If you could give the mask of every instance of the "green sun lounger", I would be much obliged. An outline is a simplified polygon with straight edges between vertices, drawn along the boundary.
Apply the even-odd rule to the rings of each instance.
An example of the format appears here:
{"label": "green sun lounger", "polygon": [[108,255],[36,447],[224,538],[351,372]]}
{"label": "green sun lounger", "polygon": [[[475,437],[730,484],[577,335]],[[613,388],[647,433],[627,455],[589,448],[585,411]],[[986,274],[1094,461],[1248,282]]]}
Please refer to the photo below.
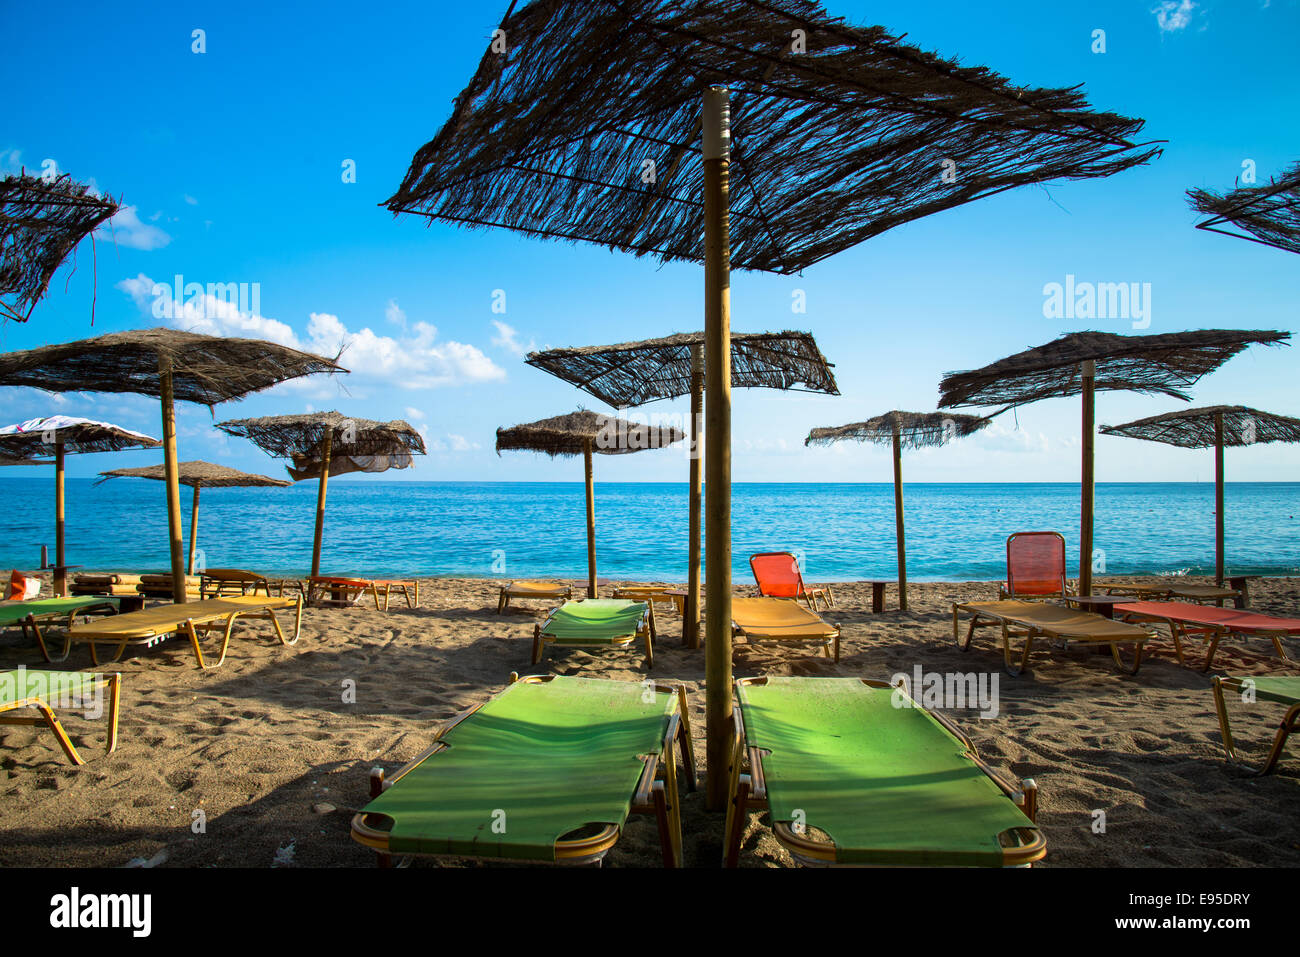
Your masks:
{"label": "green sun lounger", "polygon": [[[109,675],[20,669],[0,672],[0,725],[45,726],[54,734],[66,756],[75,766],[85,763],[71,742],[54,712],[55,707],[77,708],[98,702],[98,695],[106,694],[108,700],[106,753],[113,753],[117,744],[121,675],[116,673]],[[38,711],[36,716],[11,713],[29,708]]]}
{"label": "green sun lounger", "polygon": [[771,677],[744,678],[736,683],[736,739],[724,855],[728,867],[737,864],[749,809],[768,808],[775,838],[802,864],[1008,866],[1028,864],[1045,856],[1045,840],[1034,824],[1037,788],[1030,779],[1018,785],[1001,779],[979,759],[971,742],[941,715],[923,710],[901,688],[863,679]]}
{"label": "green sun lounger", "polygon": [[1216,707],[1225,754],[1229,763],[1240,764],[1231,732],[1226,705],[1226,692],[1237,694],[1248,704],[1263,701],[1286,706],[1287,710],[1277,729],[1273,743],[1263,765],[1255,771],[1259,774],[1267,774],[1276,766],[1289,735],[1300,728],[1300,677],[1293,676],[1227,677],[1215,676],[1212,680]]}
{"label": "green sun lounger", "polygon": [[563,676],[543,676],[520,679],[481,705],[459,715],[438,731],[434,744],[385,783],[382,769],[371,772],[372,801],[352,819],[352,838],[379,852],[382,866],[395,854],[579,863],[600,862],[618,840],[631,811],[656,815],[665,866],[681,866],[680,812],[674,744],[679,746],[689,789],[695,788],[695,769],[683,687]]}
{"label": "green sun lounger", "polygon": [[552,611],[545,622],[535,625],[532,658],[534,666],[541,661],[547,644],[584,647],[603,646],[625,647],[633,644],[639,636],[644,639],[647,669],[653,667],[653,610],[651,602],[613,599],[585,599],[577,601],[569,601]]}
{"label": "green sun lounger", "polygon": [[19,624],[25,636],[30,630],[44,655],[46,648],[39,625],[41,621],[66,618],[66,627],[71,627],[77,615],[94,612],[102,614],[116,614],[120,604],[117,598],[102,596],[74,596],[22,601],[10,601],[0,602],[0,630]]}

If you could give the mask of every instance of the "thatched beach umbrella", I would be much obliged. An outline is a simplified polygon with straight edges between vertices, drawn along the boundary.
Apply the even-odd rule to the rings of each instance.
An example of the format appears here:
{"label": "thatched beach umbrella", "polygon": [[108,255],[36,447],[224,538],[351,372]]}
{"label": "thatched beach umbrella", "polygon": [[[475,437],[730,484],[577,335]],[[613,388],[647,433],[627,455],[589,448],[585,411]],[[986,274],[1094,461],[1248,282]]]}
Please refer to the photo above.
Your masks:
{"label": "thatched beach umbrella", "polygon": [[828,445],[836,441],[851,440],[892,446],[893,463],[899,598],[900,610],[907,611],[907,585],[901,452],[903,448],[939,447],[953,439],[969,435],[986,427],[990,422],[989,418],[951,413],[924,413],[892,411],[862,422],[838,427],[815,428],[808,435],[805,445]]}
{"label": "thatched beach umbrella", "polygon": [[216,427],[232,435],[248,438],[270,455],[291,460],[287,470],[294,482],[318,478],[318,495],[311,572],[312,577],[319,576],[328,477],[360,471],[379,472],[394,468],[403,469],[413,467],[413,454],[426,454],[422,436],[408,423],[401,420],[382,422],[345,416],[335,411],[319,412],[228,421]]}
{"label": "thatched beach umbrella", "polygon": [[[1191,208],[1210,217],[1197,224],[1197,228],[1243,239],[1294,253],[1300,253],[1300,163],[1297,163],[1267,184],[1241,186],[1222,194],[1202,189],[1190,189],[1187,194]],[[1222,227],[1230,223],[1242,231],[1236,233]]]}
{"label": "thatched beach umbrella", "polygon": [[512,2],[468,86],[456,99],[452,115],[433,140],[418,150],[388,209],[471,226],[501,226],[542,237],[586,241],[639,255],[704,264],[707,512],[707,652],[709,808],[724,807],[731,742],[730,268],[790,274],[901,224],[1019,186],[1056,179],[1102,177],[1149,161],[1160,150],[1131,142],[1142,121],[1092,110],[1077,89],[1034,89],[1015,85],[993,72],[929,54],[878,27],[851,27],[808,0],[538,0],[518,7]]}
{"label": "thatched beach umbrella", "polygon": [[[196,549],[200,492],[202,487],[287,487],[291,485],[290,481],[240,471],[224,466],[198,460],[178,463],[178,478],[179,484],[191,487],[193,492],[189,546],[186,574],[193,575]],[[160,464],[146,467],[117,469],[101,472],[101,478],[97,484],[114,477],[131,477],[162,481],[166,479],[165,465]]]}
{"label": "thatched beach umbrella", "polygon": [[99,337],[0,355],[0,386],[24,386],[52,392],[136,393],[160,398],[170,546],[173,598],[176,603],[186,602],[180,497],[178,476],[174,402],[178,399],[209,405],[239,399],[290,379],[322,372],[347,372],[334,361],[264,340],[208,336],[164,328],[106,334]]}
{"label": "thatched beach umbrella", "polygon": [[[526,361],[621,409],[663,399],[691,395],[689,539],[687,615],[683,627],[684,643],[698,648],[699,636],[702,483],[699,436],[704,398],[703,354],[705,334],[700,332],[612,345],[554,349],[529,354]],[[781,333],[731,334],[731,388],[767,388],[839,394],[830,363],[822,355],[811,333],[786,331]]]}
{"label": "thatched beach umbrella", "polygon": [[940,407],[1002,405],[1004,409],[1048,398],[1082,395],[1082,444],[1079,595],[1091,595],[1094,492],[1095,394],[1096,390],[1125,390],[1148,394],[1162,394],[1186,401],[1190,398],[1185,390],[1253,343],[1278,344],[1290,338],[1290,332],[1233,330],[1201,330],[1153,335],[1127,336],[1091,331],[1067,334],[1052,342],[1000,360],[975,371],[950,373],[941,382]]}
{"label": "thatched beach umbrella", "polygon": [[1300,419],[1264,412],[1243,406],[1215,406],[1183,410],[1149,417],[1116,426],[1102,426],[1101,433],[1160,442],[1183,448],[1215,448],[1216,501],[1216,582],[1222,587],[1225,573],[1224,447],[1229,446],[1239,447],[1272,442],[1300,443]]}
{"label": "thatched beach umbrella", "polygon": [[666,447],[687,438],[685,433],[669,427],[657,427],[630,422],[616,417],[584,410],[526,424],[497,430],[496,450],[499,454],[506,449],[541,452],[553,457],[563,455],[582,455],[584,459],[588,551],[589,597],[595,598],[598,594],[595,549],[595,530],[593,454],[616,455]]}
{"label": "thatched beach umbrella", "polygon": [[0,452],[19,458],[37,454],[53,454],[56,473],[55,488],[56,542],[53,587],[56,594],[64,596],[67,592],[65,542],[65,455],[120,451],[125,449],[158,447],[161,443],[150,436],[107,423],[81,418],[58,415],[33,419],[19,424],[0,428]]}
{"label": "thatched beach umbrella", "polygon": [[0,179],[0,315],[24,323],[46,291],[51,278],[74,248],[101,224],[117,213],[119,203],[92,193],[89,186],[75,181],[65,174],[49,180],[23,172]]}

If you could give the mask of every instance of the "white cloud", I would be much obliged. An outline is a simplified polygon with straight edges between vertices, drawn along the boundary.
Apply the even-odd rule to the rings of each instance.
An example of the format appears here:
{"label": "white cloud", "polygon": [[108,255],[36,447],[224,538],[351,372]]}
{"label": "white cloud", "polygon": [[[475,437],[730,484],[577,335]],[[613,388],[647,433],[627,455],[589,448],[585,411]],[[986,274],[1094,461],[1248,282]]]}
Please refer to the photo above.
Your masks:
{"label": "white cloud", "polygon": [[18,174],[22,169],[22,155],[20,150],[15,149],[0,150],[0,172],[7,174]]}
{"label": "white cloud", "polygon": [[443,386],[505,380],[506,372],[475,346],[450,340],[439,342],[437,327],[419,321],[397,338],[379,335],[367,327],[353,332],[336,315],[327,313],[311,313],[305,338],[298,336],[289,324],[240,309],[240,304],[212,293],[212,287],[176,301],[171,285],[155,282],[143,273],[116,284],[147,314],[179,328],[212,335],[263,338],[290,347],[331,357],[341,353],[339,363],[352,372],[351,380],[371,380],[408,389],[428,389]]}
{"label": "white cloud", "polygon": [[198,205],[198,200],[189,194],[185,194],[183,197],[185,203],[195,206]]}
{"label": "white cloud", "polygon": [[171,237],[161,228],[142,222],[139,217],[137,207],[133,206],[125,206],[107,222],[100,226],[95,233],[95,238],[114,242],[120,246],[148,251],[164,247],[171,242]]}
{"label": "white cloud", "polygon": [[407,406],[404,411],[407,418],[413,422],[420,422],[425,419],[425,415],[423,411],[413,407]]}
{"label": "white cloud", "polygon": [[1150,11],[1156,15],[1159,28],[1162,32],[1169,33],[1175,32],[1185,29],[1190,23],[1197,4],[1192,0],[1163,0]]}
{"label": "white cloud", "polygon": [[396,324],[405,330],[407,323],[407,318],[405,313],[399,306],[395,299],[390,299],[386,307],[385,312],[386,319],[391,323]]}
{"label": "white cloud", "polygon": [[499,320],[491,320],[498,334],[492,339],[492,344],[508,351],[517,356],[521,357],[536,349],[535,340],[530,340],[526,346],[519,342],[517,331],[509,325]]}

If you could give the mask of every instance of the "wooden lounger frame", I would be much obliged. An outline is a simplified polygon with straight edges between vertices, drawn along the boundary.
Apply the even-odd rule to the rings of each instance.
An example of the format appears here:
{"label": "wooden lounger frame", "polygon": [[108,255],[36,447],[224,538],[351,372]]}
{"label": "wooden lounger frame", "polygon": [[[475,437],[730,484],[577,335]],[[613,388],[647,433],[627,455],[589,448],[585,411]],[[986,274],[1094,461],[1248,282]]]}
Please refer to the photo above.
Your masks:
{"label": "wooden lounger frame", "polygon": [[1239,758],[1231,732],[1226,705],[1225,689],[1240,692],[1244,678],[1225,678],[1217,675],[1212,678],[1213,691],[1225,755],[1227,762],[1258,775],[1268,774],[1276,765],[1290,735],[1300,729],[1300,702],[1289,706],[1278,726],[1271,748],[1262,766],[1250,767]]}
{"label": "wooden lounger frame", "polygon": [[1117,605],[1114,611],[1126,621],[1146,621],[1165,625],[1169,630],[1179,664],[1187,666],[1183,645],[1184,638],[1198,638],[1207,642],[1205,662],[1199,670],[1206,673],[1211,669],[1214,657],[1222,639],[1235,634],[1243,637],[1270,638],[1279,658],[1286,663],[1290,660],[1281,641],[1282,637],[1296,637],[1293,633],[1285,631],[1272,632],[1265,628],[1242,631],[1225,624],[1207,624],[1186,622],[1176,618],[1157,615],[1145,612],[1138,613],[1126,612]]}
{"label": "wooden lounger frame", "polygon": [[[953,638],[961,651],[969,651],[977,627],[1000,627],[1004,657],[1004,670],[1013,677],[1019,677],[1027,669],[1034,640],[1039,637],[1061,641],[1064,647],[1072,643],[1090,645],[1108,644],[1116,669],[1127,675],[1136,675],[1141,667],[1144,642],[1155,637],[1151,632],[1144,639],[1091,639],[1075,637],[1059,638],[1051,629],[1011,616],[998,615],[966,603],[953,603],[952,612]],[[1134,659],[1131,667],[1125,664],[1118,649],[1119,644],[1135,644]],[[972,615],[964,640],[960,633],[959,614],[962,610]],[[1012,638],[1023,637],[1025,641],[1022,652],[1017,657],[1012,648]],[[1112,622],[1102,616],[1095,616],[1100,620]]]}
{"label": "wooden lounger frame", "polygon": [[[724,865],[734,869],[738,864],[748,812],[768,809],[767,792],[762,763],[766,749],[748,747],[746,743],[742,708],[738,706],[733,710],[734,732],[724,849]],[[1033,778],[1013,783],[994,770],[980,757],[968,736],[939,711],[926,711],[946,730],[961,741],[969,758],[1015,803],[1031,822],[1036,822],[1037,786]],[[788,850],[797,862],[809,866],[838,866],[835,844],[829,840],[820,840],[808,833],[798,834],[786,822],[773,822],[772,831],[777,841]],[[1017,843],[1003,848],[1003,867],[1028,866],[1046,854],[1046,839],[1037,827],[1013,829],[1009,834]],[[865,686],[881,689],[899,688],[908,695],[907,681],[901,677],[896,684],[881,680],[860,678]],[[767,683],[767,676],[737,679],[737,686]]]}
{"label": "wooden lounger frame", "polygon": [[[632,813],[653,814],[657,820],[664,866],[671,869],[682,866],[681,812],[677,781],[677,760],[673,748],[676,743],[689,792],[697,789],[697,777],[685,685],[653,683],[655,693],[677,695],[679,711],[671,717],[659,753],[642,756],[643,768],[631,802]],[[600,864],[622,835],[618,826],[606,825],[596,834],[573,840],[558,839],[555,844],[556,863],[573,865]],[[497,694],[485,701],[463,711],[436,729],[434,743],[387,779],[382,768],[375,767],[370,774],[370,798],[374,799],[427,759],[446,748],[441,739],[452,729],[478,711]],[[369,820],[370,815],[359,811],[352,819],[353,839],[377,851],[379,867],[392,867],[394,855],[388,848],[388,832]],[[545,683],[554,679],[554,675],[521,676],[512,672],[509,682]],[[464,857],[468,855],[401,853],[398,858],[415,857]]]}
{"label": "wooden lounger frame", "polygon": [[656,639],[656,631],[653,602],[645,601],[646,610],[632,634],[605,642],[574,641],[546,636],[543,631],[554,615],[562,606],[552,609],[545,620],[534,625],[534,629],[531,664],[536,665],[541,662],[545,654],[546,645],[590,648],[607,647],[625,648],[633,645],[638,637],[644,638],[646,664],[647,670],[652,669],[654,662],[654,643]]}
{"label": "wooden lounger frame", "polygon": [[[160,644],[173,634],[183,633],[189,638],[200,669],[209,670],[220,667],[225,661],[235,622],[248,619],[269,620],[276,636],[283,646],[292,646],[299,640],[301,630],[303,599],[300,594],[296,599],[268,599],[268,601],[292,601],[291,605],[279,607],[294,610],[293,637],[287,639],[273,608],[266,606],[249,605],[247,610],[229,611],[187,618],[169,630],[141,629],[150,633],[133,637],[116,635],[99,636],[74,634],[71,630],[65,632],[63,651],[56,657],[51,655],[44,642],[39,643],[46,662],[59,663],[68,659],[73,644],[78,642],[88,644],[93,665],[101,664],[96,644],[117,645],[109,662],[117,662],[128,647],[153,647]],[[213,631],[221,633],[220,655],[214,664],[207,663],[200,644],[200,632],[206,637]]]}
{"label": "wooden lounger frame", "polygon": [[[0,725],[45,726],[54,734],[65,755],[72,764],[80,766],[86,763],[75,748],[50,705],[40,696],[30,696],[12,703],[0,705]],[[103,679],[108,691],[106,755],[113,753],[117,747],[121,678],[121,673],[114,673]],[[29,707],[38,710],[38,716],[13,715],[6,712]]]}
{"label": "wooden lounger frame", "polygon": [[573,595],[573,586],[557,584],[551,593],[530,593],[511,594],[511,589],[516,582],[512,581],[501,586],[498,599],[497,614],[503,614],[508,607],[511,598],[521,599],[554,600],[571,600]]}
{"label": "wooden lounger frame", "polygon": [[[390,606],[391,594],[399,590],[406,602],[408,608],[418,607],[419,597],[419,580],[352,579],[343,577],[316,576],[306,579],[306,601],[313,606],[325,606],[344,607],[352,605],[361,595],[368,592],[372,595],[376,610],[387,612]],[[326,592],[332,593],[333,597],[323,597]],[[380,603],[380,594],[384,596],[382,607]]]}

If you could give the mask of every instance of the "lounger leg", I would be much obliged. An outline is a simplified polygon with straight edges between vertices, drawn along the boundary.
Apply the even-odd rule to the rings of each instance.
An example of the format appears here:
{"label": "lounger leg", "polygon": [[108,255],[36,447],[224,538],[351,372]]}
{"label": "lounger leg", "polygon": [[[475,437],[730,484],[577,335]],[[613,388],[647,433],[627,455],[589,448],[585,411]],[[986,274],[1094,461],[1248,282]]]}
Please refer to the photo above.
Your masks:
{"label": "lounger leg", "polygon": [[1271,635],[1270,637],[1277,653],[1279,658],[1284,661],[1288,661],[1290,660],[1287,655],[1281,639],[1281,635]]}
{"label": "lounger leg", "polygon": [[1206,653],[1206,658],[1204,666],[1200,670],[1207,673],[1211,669],[1213,660],[1220,642],[1226,633],[1220,630],[1215,630],[1210,638]]}
{"label": "lounger leg", "polygon": [[107,755],[113,753],[116,749],[118,741],[118,721],[120,701],[120,693],[122,676],[120,672],[112,675],[109,682],[109,705],[106,750]]}
{"label": "lounger leg", "polygon": [[181,626],[191,641],[192,647],[196,655],[196,658],[199,668],[206,670],[206,667],[199,640],[197,630],[192,620],[188,620]]}
{"label": "lounger leg", "polygon": [[51,708],[43,702],[37,701],[34,705],[42,715],[48,728],[56,737],[60,746],[70,761],[75,765],[82,765],[86,763],[79,755]]}
{"label": "lounger leg", "polygon": [[539,624],[535,624],[534,631],[532,658],[531,664],[536,665],[541,661],[543,641],[542,643],[541,629]]}
{"label": "lounger leg", "polygon": [[1140,668],[1143,651],[1143,647],[1142,643],[1135,643],[1135,658],[1134,663],[1131,669],[1125,666],[1121,657],[1118,646],[1119,642],[1111,642],[1109,645],[1111,653],[1116,665],[1117,669],[1123,673],[1135,676]]}
{"label": "lounger leg", "polygon": [[663,794],[666,804],[668,831],[668,855],[665,860],[665,867],[676,868],[682,865],[681,805],[678,787],[674,755],[670,743],[664,750],[664,776],[663,789],[656,794]]}
{"label": "lounger leg", "polygon": [[507,606],[509,598],[508,593],[503,589],[499,595],[497,613],[502,615]]}
{"label": "lounger leg", "polygon": [[1031,652],[1033,637],[1033,633],[1028,631],[1025,635],[1025,644],[1020,659],[1019,665],[1015,665],[1011,644],[1011,632],[1006,622],[1001,622],[1004,653],[1004,667],[1011,676],[1018,677],[1026,670]]}
{"label": "lounger leg", "polygon": [[[728,805],[724,851],[724,864],[728,869],[737,867],[743,838],[743,834],[747,816],[747,801],[750,790],[750,781],[749,776],[733,772],[733,776],[736,780],[732,793],[732,798]],[[735,762],[738,769],[740,759],[738,755]]]}
{"label": "lounger leg", "polygon": [[654,640],[652,618],[651,623],[644,631],[644,637],[646,649],[646,662],[647,670],[651,670],[654,664],[653,651],[653,646]]}

